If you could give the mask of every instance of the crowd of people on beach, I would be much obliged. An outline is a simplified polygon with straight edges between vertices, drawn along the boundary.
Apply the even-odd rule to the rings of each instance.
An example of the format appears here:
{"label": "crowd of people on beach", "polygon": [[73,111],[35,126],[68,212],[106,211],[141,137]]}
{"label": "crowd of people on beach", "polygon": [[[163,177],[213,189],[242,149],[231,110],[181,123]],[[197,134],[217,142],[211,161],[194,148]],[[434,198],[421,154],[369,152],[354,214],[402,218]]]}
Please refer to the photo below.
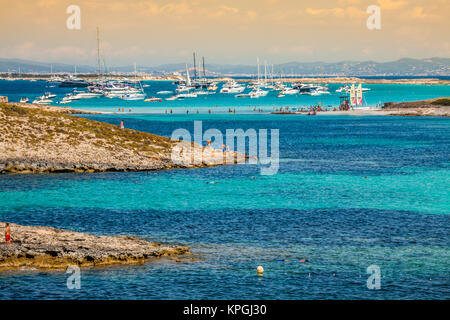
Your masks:
{"label": "crowd of people on beach", "polygon": [[[336,111],[346,111],[354,109],[352,106],[346,106],[332,107],[331,105],[325,106],[318,104],[311,106],[304,106],[294,107],[290,106],[272,107],[272,113],[303,113],[312,114],[317,112]],[[261,113],[266,112],[268,110],[261,107],[255,106],[248,106],[250,111]],[[185,114],[200,114],[199,109],[196,109],[194,113],[191,109],[185,109]],[[177,113],[172,109],[165,109],[164,114],[172,114]],[[228,108],[228,114],[236,114],[236,108]],[[118,112],[126,112],[125,108],[118,107]],[[213,109],[208,109],[208,114],[212,114],[215,107],[219,106],[213,106]],[[128,108],[128,112],[132,112],[132,108]]]}

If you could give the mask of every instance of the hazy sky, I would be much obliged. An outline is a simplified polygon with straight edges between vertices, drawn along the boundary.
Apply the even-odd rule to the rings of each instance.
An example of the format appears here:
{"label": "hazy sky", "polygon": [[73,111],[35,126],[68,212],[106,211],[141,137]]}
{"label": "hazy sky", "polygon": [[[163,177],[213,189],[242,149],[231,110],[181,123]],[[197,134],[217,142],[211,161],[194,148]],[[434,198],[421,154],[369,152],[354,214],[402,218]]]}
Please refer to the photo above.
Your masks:
{"label": "hazy sky", "polygon": [[[207,62],[230,64],[254,64],[257,56],[272,63],[295,61],[309,62],[314,61],[366,60],[385,61],[405,57],[420,58],[440,56],[450,58],[450,0],[211,0],[130,0],[126,1],[112,0],[0,0],[0,58],[16,58],[52,62],[59,62],[96,65],[96,26],[100,28],[104,56],[108,66],[129,65],[134,62],[150,66],[166,63],[191,62],[193,50],[206,57]],[[70,30],[66,27],[67,7],[73,4],[81,8],[81,30]],[[366,10],[369,5],[378,5],[381,9],[381,30],[370,30],[365,26],[369,15]]]}

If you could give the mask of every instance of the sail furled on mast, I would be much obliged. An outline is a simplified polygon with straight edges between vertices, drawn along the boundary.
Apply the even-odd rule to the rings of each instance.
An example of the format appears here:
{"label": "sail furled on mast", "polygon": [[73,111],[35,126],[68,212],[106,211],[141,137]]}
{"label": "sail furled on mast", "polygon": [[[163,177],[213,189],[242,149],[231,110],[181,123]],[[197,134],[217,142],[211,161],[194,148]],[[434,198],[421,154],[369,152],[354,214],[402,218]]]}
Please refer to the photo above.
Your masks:
{"label": "sail furled on mast", "polygon": [[356,105],[361,105],[362,107],[363,103],[363,99],[362,84],[359,84],[357,89],[356,92]]}
{"label": "sail furled on mast", "polygon": [[191,86],[191,81],[188,68],[188,67],[186,63],[186,84],[187,86]]}
{"label": "sail furled on mast", "polygon": [[357,105],[357,100],[356,95],[355,84],[352,84],[350,91],[350,101],[351,105]]}

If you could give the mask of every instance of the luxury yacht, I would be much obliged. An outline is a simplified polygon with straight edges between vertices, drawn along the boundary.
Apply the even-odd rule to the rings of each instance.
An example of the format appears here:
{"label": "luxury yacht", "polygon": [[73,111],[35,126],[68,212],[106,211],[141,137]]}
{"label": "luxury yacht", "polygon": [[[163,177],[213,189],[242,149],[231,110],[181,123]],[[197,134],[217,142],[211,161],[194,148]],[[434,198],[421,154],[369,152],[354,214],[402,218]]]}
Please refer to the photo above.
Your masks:
{"label": "luxury yacht", "polygon": [[81,79],[69,78],[69,79],[62,81],[59,83],[59,87],[87,87],[91,85],[91,83],[87,81]]}
{"label": "luxury yacht", "polygon": [[289,87],[286,87],[285,89],[280,92],[280,94],[285,95],[294,95],[299,93],[300,91],[298,89],[294,89]]}
{"label": "luxury yacht", "polygon": [[74,91],[76,97],[81,98],[79,99],[84,99],[97,98],[103,95],[100,93],[90,92],[78,91]]}
{"label": "luxury yacht", "polygon": [[175,91],[180,93],[181,92],[188,92],[193,89],[195,89],[195,87],[188,86],[182,85],[178,86],[175,90]]}
{"label": "luxury yacht", "polygon": [[226,83],[224,85],[220,91],[220,93],[241,93],[245,90],[245,86],[239,84],[233,80]]}
{"label": "luxury yacht", "polygon": [[268,93],[268,91],[260,90],[262,89],[258,88],[253,90],[249,93],[249,96],[252,98],[257,98],[266,96]]}
{"label": "luxury yacht", "polygon": [[135,92],[133,93],[128,93],[122,96],[121,99],[126,100],[144,100],[147,94],[139,92]]}

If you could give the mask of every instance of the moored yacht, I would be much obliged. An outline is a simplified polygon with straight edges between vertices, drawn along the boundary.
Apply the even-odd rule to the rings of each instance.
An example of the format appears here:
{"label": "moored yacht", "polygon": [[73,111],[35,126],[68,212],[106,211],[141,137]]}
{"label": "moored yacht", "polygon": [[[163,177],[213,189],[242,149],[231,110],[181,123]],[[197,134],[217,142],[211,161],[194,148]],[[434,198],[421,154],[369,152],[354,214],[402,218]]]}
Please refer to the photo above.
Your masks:
{"label": "moored yacht", "polygon": [[268,93],[268,91],[265,91],[259,88],[257,88],[253,90],[249,93],[249,96],[252,98],[257,98],[266,96]]}
{"label": "moored yacht", "polygon": [[238,84],[236,81],[232,80],[226,83],[225,83],[220,91],[220,93],[241,93],[245,90],[245,86]]}

